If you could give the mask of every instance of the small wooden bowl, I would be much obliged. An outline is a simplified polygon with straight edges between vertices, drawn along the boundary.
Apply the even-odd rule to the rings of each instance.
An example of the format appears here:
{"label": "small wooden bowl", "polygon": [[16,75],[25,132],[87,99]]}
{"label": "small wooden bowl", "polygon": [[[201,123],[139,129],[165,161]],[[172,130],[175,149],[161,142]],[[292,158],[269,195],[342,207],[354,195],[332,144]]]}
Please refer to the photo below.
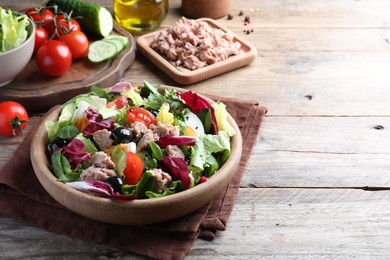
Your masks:
{"label": "small wooden bowl", "polygon": [[[63,183],[58,181],[51,171],[45,148],[48,141],[47,133],[45,129],[44,122],[40,124],[31,144],[31,158],[33,167],[37,177],[43,186],[52,197],[65,207],[74,212],[91,219],[107,223],[129,225],[140,225],[157,223],[162,222],[180,217],[192,212],[208,203],[220,192],[227,187],[237,169],[241,158],[242,148],[242,138],[238,127],[233,118],[229,114],[228,119],[229,123],[234,127],[236,134],[232,139],[232,146],[231,155],[227,161],[216,174],[207,181],[192,188],[179,193],[159,198],[129,201],[125,201],[99,197],[76,190]],[[47,116],[46,120],[54,120],[58,119],[60,108],[54,110]],[[176,88],[180,92],[186,91]],[[209,99],[204,98],[210,102],[214,102]]]}
{"label": "small wooden bowl", "polygon": [[188,16],[192,18],[206,18],[204,17],[210,18],[217,19],[222,17],[228,14],[230,10],[231,6],[231,0],[182,0],[182,9],[184,13]]}
{"label": "small wooden bowl", "polygon": [[257,49],[250,42],[229,30],[215,20],[208,18],[200,18],[199,21],[208,23],[211,27],[223,30],[225,32],[232,33],[234,42],[239,42],[241,45],[239,53],[224,60],[192,71],[181,67],[177,67],[149,46],[153,41],[164,29],[149,33],[138,37],[136,42],[137,50],[164,72],[172,79],[180,84],[187,85],[207,79],[239,68],[247,65],[254,61],[257,55]]}

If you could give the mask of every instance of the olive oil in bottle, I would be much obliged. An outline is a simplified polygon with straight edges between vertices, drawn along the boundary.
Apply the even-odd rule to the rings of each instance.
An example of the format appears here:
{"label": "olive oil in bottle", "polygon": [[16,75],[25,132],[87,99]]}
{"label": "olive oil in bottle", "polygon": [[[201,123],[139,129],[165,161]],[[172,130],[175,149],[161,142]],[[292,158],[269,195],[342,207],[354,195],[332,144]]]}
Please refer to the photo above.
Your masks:
{"label": "olive oil in bottle", "polygon": [[141,33],[145,32],[150,31],[159,27],[161,23],[167,15],[169,4],[169,0],[114,0],[114,10],[115,18],[119,25],[123,28],[133,33]]}

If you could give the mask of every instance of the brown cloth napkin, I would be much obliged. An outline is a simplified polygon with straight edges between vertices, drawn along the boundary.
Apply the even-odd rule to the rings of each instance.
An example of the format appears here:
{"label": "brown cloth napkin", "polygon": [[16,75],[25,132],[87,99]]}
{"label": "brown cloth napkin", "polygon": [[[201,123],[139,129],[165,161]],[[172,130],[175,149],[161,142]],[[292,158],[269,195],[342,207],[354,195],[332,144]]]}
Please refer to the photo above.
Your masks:
{"label": "brown cloth napkin", "polygon": [[30,161],[30,148],[31,140],[39,123],[34,125],[14,155],[0,171],[0,213],[8,215],[29,224],[49,231],[67,235],[71,237],[87,240],[126,250],[133,253],[159,259],[183,259],[197,238],[210,240],[214,239],[216,232],[225,230],[227,222],[233,208],[239,187],[240,181],[253,146],[257,138],[262,120],[267,111],[255,101],[248,101],[212,96],[208,96],[214,100],[219,100],[225,103],[229,112],[235,119],[241,131],[243,139],[243,149],[242,158],[238,169],[228,187],[207,205],[192,213],[177,219],[158,224],[139,226],[129,226],[108,224],[95,221],[74,213],[65,208],[55,201],[43,188],[36,177]]}

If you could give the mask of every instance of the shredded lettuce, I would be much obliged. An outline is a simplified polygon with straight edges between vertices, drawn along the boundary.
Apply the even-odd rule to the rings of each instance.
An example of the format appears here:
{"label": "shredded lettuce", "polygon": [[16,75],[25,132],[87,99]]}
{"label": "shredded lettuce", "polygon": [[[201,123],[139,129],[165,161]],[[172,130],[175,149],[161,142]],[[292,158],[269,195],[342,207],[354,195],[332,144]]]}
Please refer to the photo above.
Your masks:
{"label": "shredded lettuce", "polygon": [[1,7],[0,8],[0,53],[8,51],[13,49],[19,46],[25,42],[28,36],[27,27],[29,23],[27,16],[24,14],[18,14],[9,9],[8,12]]}

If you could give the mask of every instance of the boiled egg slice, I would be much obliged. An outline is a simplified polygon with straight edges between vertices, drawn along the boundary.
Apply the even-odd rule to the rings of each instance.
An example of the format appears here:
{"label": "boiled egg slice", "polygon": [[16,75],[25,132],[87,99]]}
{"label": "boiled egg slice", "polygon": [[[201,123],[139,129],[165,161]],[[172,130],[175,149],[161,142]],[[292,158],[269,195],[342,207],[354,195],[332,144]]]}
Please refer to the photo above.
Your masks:
{"label": "boiled egg slice", "polygon": [[74,121],[79,118],[87,118],[86,113],[86,111],[91,105],[83,100],[78,103],[74,112],[73,113],[72,121]]}
{"label": "boiled egg slice", "polygon": [[190,112],[185,115],[185,122],[186,126],[185,135],[190,136],[198,136],[204,134],[205,134],[204,128],[202,123],[198,116],[195,114],[191,112]]}

